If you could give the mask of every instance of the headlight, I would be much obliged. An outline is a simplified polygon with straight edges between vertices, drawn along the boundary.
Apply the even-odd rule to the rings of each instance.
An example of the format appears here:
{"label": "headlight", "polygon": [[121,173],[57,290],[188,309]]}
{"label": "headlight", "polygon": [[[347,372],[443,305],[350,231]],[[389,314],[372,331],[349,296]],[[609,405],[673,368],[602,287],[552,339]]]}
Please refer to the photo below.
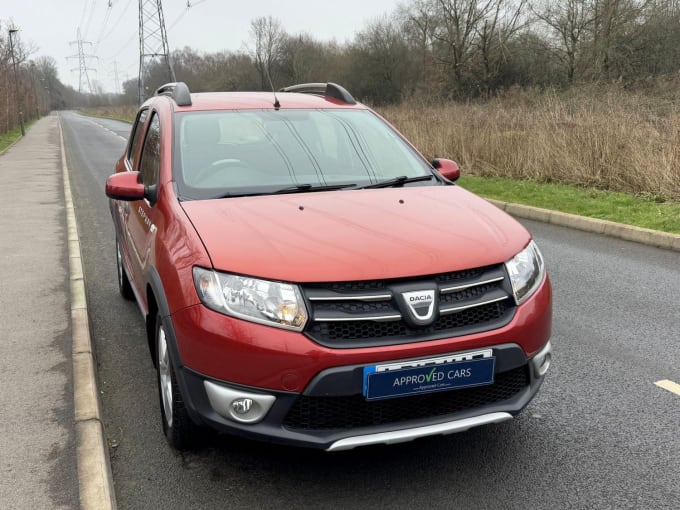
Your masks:
{"label": "headlight", "polygon": [[299,288],[295,285],[224,273],[194,267],[193,273],[195,286],[199,297],[205,306],[218,312],[250,321],[291,330],[301,331],[305,326],[308,316]]}
{"label": "headlight", "polygon": [[543,279],[545,271],[543,258],[539,250],[534,241],[531,241],[527,247],[509,261],[505,263],[511,281],[516,302],[519,305],[531,296],[536,290]]}

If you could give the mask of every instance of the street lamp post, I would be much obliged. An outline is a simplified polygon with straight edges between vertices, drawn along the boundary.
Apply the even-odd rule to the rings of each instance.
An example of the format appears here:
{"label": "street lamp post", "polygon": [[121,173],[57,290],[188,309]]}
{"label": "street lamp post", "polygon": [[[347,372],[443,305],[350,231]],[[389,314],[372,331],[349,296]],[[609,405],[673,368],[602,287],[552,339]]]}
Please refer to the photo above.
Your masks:
{"label": "street lamp post", "polygon": [[21,106],[19,102],[19,89],[16,62],[14,51],[13,40],[12,35],[19,30],[17,29],[9,29],[9,35],[10,49],[13,66],[15,86],[15,99],[19,107],[19,118],[22,136],[25,136],[25,129],[23,121],[23,114]]}
{"label": "street lamp post", "polygon": [[31,74],[33,83],[33,93],[35,105],[36,113],[36,119],[40,119],[40,103],[38,95],[38,88],[36,74],[36,65],[34,61],[29,61],[31,70]]}

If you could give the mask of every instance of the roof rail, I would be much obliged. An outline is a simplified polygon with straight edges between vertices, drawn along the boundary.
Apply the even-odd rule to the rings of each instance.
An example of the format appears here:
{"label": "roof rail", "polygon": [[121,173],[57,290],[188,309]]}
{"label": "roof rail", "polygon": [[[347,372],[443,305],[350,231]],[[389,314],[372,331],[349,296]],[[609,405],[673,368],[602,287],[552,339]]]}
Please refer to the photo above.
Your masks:
{"label": "roof rail", "polygon": [[339,85],[331,82],[326,83],[310,83],[294,85],[280,89],[280,92],[291,92],[304,93],[319,94],[337,99],[348,104],[356,104],[356,101],[350,93],[346,89]]}
{"label": "roof rail", "polygon": [[172,83],[167,83],[161,86],[155,91],[154,95],[163,95],[170,96],[175,101],[178,106],[189,106],[192,104],[189,87],[183,82],[170,82]]}

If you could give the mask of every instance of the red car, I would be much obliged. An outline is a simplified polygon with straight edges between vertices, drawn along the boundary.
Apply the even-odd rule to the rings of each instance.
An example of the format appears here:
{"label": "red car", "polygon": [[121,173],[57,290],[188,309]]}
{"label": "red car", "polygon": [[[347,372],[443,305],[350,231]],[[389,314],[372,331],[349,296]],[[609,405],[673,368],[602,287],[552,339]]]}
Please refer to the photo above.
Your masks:
{"label": "red car", "polygon": [[387,122],[336,84],[304,84],[272,92],[191,94],[185,83],[163,85],[139,110],[126,150],[105,184],[115,225],[119,288],[123,297],[136,299],[146,323],[150,351],[157,368],[163,430],[173,448],[188,448],[204,426],[255,439],[333,450],[379,443],[394,443],[504,421],[519,413],[537,392],[551,361],[551,290],[541,254],[527,231],[511,217],[454,183],[461,173],[453,160],[437,159],[430,163]]}

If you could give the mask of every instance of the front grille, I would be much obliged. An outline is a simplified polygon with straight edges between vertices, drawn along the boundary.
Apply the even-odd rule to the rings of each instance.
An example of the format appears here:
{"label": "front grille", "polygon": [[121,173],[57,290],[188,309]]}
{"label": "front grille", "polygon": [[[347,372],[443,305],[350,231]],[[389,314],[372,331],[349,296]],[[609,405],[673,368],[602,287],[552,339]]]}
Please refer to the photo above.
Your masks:
{"label": "front grille", "polygon": [[319,430],[348,429],[393,424],[415,419],[434,418],[473,409],[507,400],[515,396],[530,384],[526,365],[506,372],[496,374],[494,384],[485,386],[376,401],[368,401],[361,395],[334,397],[321,397],[299,396],[284,420],[284,426],[290,429],[303,430]]}
{"label": "front grille", "polygon": [[322,338],[327,341],[351,339],[359,340],[376,339],[396,340],[401,338],[410,339],[429,336],[439,332],[465,328],[466,326],[492,324],[506,315],[509,303],[499,302],[464,310],[458,313],[441,316],[432,326],[421,328],[410,328],[402,321],[373,321],[317,322],[308,330],[308,334],[314,338]]}
{"label": "front grille", "polygon": [[328,289],[338,292],[346,292],[361,291],[383,289],[385,286],[385,282],[380,280],[376,280],[374,281],[365,281],[343,282],[333,282],[326,285]]}
{"label": "front grille", "polygon": [[[365,281],[305,284],[302,289],[311,308],[310,321],[305,331],[307,336],[318,343],[332,348],[347,348],[390,345],[466,335],[495,329],[506,325],[514,314],[515,306],[510,283],[506,276],[504,265],[491,266],[425,276],[396,279]],[[401,296],[401,292],[434,288],[439,311],[434,322],[422,326],[409,315],[409,310]]]}
{"label": "front grille", "polygon": [[480,277],[484,273],[487,268],[476,268],[472,269],[458,271],[438,274],[434,276],[437,282],[444,284],[448,284],[454,282],[458,282],[462,280],[468,280]]}
{"label": "front grille", "polygon": [[315,310],[316,314],[322,314],[325,312],[334,312],[338,311],[350,314],[358,313],[377,314],[389,313],[394,312],[394,308],[391,303],[386,301],[378,302],[364,302],[355,300],[352,301],[320,302],[315,305]]}
{"label": "front grille", "polygon": [[442,304],[449,304],[456,303],[477,298],[484,295],[494,289],[500,286],[500,282],[496,282],[493,284],[489,284],[481,285],[442,295],[440,299]]}

